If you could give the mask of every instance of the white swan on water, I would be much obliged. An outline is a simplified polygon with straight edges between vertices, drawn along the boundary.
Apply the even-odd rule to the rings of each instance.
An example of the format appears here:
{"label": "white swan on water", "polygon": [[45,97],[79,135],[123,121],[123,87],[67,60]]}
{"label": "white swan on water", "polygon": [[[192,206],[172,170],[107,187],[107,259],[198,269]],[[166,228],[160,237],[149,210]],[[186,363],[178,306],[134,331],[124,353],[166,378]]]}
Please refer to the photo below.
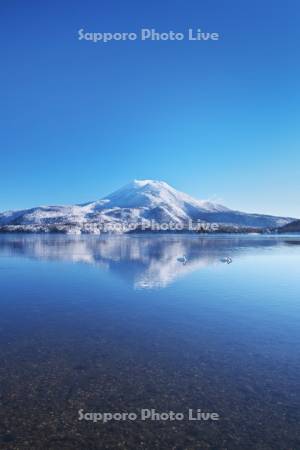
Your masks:
{"label": "white swan on water", "polygon": [[185,255],[181,256],[183,257],[179,257],[178,256],[177,261],[180,262],[185,265],[187,263],[187,259]]}
{"label": "white swan on water", "polygon": [[228,256],[227,257],[221,258],[220,261],[224,263],[231,264],[232,262],[232,258]]}

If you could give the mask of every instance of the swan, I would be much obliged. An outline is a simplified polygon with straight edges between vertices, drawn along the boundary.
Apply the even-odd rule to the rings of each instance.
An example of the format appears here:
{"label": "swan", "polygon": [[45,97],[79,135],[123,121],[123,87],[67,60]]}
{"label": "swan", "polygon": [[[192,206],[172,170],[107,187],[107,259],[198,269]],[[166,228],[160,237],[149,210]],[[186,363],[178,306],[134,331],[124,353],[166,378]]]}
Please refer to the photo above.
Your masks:
{"label": "swan", "polygon": [[183,257],[179,257],[178,256],[177,261],[183,263],[185,265],[187,263],[187,259],[185,255],[181,256]]}

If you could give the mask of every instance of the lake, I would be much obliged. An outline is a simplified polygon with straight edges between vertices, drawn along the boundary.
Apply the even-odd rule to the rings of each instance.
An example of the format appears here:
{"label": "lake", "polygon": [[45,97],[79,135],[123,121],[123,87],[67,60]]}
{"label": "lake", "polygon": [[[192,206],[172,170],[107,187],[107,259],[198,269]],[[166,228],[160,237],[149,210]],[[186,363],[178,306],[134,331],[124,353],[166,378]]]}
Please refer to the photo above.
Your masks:
{"label": "lake", "polygon": [[[300,448],[300,236],[250,236],[142,235],[120,236],[1,234],[0,242],[0,449],[131,449],[296,450]],[[110,420],[106,423],[80,419],[79,411],[94,413],[131,413],[137,415],[137,420]],[[182,413],[183,420],[140,420],[141,409]],[[218,420],[188,420],[189,409],[218,414]]]}

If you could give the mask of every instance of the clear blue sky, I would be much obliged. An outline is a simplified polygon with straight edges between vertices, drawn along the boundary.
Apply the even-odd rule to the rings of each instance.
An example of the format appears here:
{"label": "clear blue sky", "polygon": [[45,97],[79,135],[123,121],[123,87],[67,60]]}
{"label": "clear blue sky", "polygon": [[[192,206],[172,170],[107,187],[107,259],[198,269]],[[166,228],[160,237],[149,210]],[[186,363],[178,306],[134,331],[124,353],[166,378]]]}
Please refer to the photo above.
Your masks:
{"label": "clear blue sky", "polygon": [[[100,198],[135,178],[149,178],[167,181],[175,187],[199,198],[215,199],[229,207],[249,211],[279,214],[300,217],[300,186],[299,115],[300,96],[299,29],[300,5],[298,0],[117,0],[50,0],[2,0],[0,5],[1,29],[0,51],[1,118],[0,148],[1,156],[0,191],[0,211],[44,204],[78,203]],[[114,42],[107,45],[78,41],[77,32],[81,27],[91,31],[138,31],[143,27],[153,27],[161,31],[175,30],[184,33],[189,27],[218,32],[222,35],[220,42]]]}

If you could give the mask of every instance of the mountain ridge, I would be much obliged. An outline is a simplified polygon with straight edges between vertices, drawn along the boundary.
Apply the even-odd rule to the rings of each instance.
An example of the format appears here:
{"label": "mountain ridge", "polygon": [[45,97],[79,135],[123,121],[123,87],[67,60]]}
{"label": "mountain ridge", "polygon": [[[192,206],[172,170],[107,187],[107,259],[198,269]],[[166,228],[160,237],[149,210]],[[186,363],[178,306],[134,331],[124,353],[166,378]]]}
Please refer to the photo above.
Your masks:
{"label": "mountain ridge", "polygon": [[80,233],[85,232],[98,234],[107,228],[119,227],[117,231],[127,232],[133,229],[139,229],[147,222],[159,225],[167,223],[172,223],[185,230],[190,222],[200,221],[210,224],[214,223],[220,226],[232,227],[236,229],[249,228],[261,229],[282,227],[297,219],[286,217],[248,213],[232,210],[222,205],[205,200],[199,200],[175,189],[164,181],[150,180],[133,180],[133,181],[99,200],[82,204],[59,206],[61,205],[43,206],[15,211],[7,211],[0,214],[0,231],[56,231]]}

